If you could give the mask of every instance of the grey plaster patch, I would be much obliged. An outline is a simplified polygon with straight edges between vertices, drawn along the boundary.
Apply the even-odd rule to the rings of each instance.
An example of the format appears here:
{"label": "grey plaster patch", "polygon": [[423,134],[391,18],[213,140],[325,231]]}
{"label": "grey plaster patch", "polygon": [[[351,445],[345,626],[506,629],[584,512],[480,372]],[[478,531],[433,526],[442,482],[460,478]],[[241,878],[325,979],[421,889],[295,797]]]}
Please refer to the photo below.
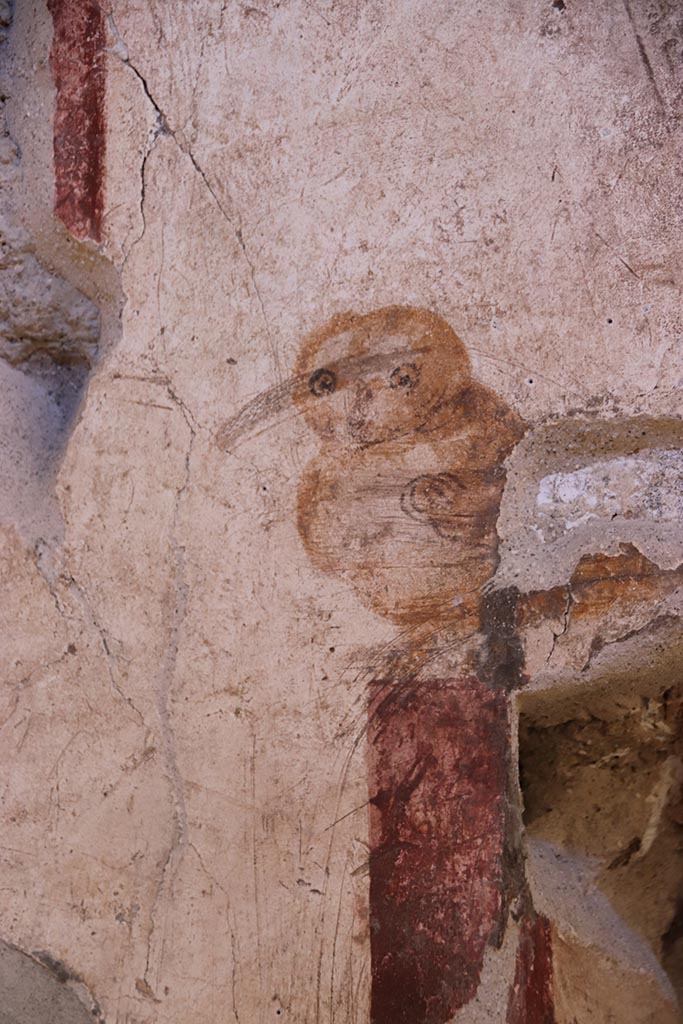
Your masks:
{"label": "grey plaster patch", "polygon": [[50,966],[5,943],[0,941],[0,1024],[93,1024],[93,1020],[101,1019],[98,1007],[94,1003],[87,1007],[71,986],[74,982],[79,988],[85,987],[76,979],[72,978],[67,969],[56,961],[52,961]]}
{"label": "grey plaster patch", "polygon": [[29,374],[0,361],[0,386],[3,398],[0,410],[0,522],[12,522],[28,541],[34,542],[40,538],[48,542],[55,542],[62,534],[61,516],[54,490],[55,478],[62,440],[73,418],[80,394],[80,375],[73,373],[61,375],[48,362],[39,373]]}
{"label": "grey plaster patch", "polygon": [[619,916],[610,902],[599,890],[596,881],[600,867],[594,860],[540,839],[529,840],[527,847],[527,869],[536,908],[554,922],[559,932],[579,941],[583,944],[593,946],[637,972],[646,972],[656,979],[659,985],[668,998],[675,998],[670,981],[648,944]]}

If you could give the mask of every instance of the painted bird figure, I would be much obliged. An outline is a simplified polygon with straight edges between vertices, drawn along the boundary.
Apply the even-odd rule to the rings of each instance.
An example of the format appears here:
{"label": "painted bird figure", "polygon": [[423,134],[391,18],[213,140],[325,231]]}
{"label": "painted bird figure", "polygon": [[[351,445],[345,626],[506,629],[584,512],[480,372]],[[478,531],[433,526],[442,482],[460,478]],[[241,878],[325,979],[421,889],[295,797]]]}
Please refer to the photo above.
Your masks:
{"label": "painted bird figure", "polygon": [[[413,307],[388,307],[363,315],[338,315],[303,342],[296,369],[293,398],[322,442],[319,454],[306,468],[298,488],[298,529],[313,565],[348,582],[367,606],[402,629],[381,671],[368,679],[366,734],[370,803],[371,1024],[446,1024],[476,994],[486,949],[501,945],[511,911],[519,931],[516,968],[505,1017],[508,1024],[554,1024],[551,923],[534,911],[523,864],[517,767],[512,765],[512,693],[526,683],[523,633],[527,625],[564,612],[563,639],[570,644],[582,632],[592,638],[590,652],[600,651],[607,620],[657,624],[659,604],[683,584],[683,566],[664,572],[628,544],[616,555],[584,555],[564,586],[527,593],[492,586],[499,560],[497,524],[506,477],[505,461],[526,433],[526,424],[501,398],[473,379],[466,347],[442,317]],[[634,420],[621,424],[627,434],[656,436],[664,427]]]}
{"label": "painted bird figure", "polygon": [[305,469],[298,491],[298,527],[306,549],[316,567],[349,581],[365,605],[402,627],[403,649],[390,676],[370,680],[368,734],[371,797],[370,916],[372,972],[371,1011],[372,1024],[443,1024],[476,993],[485,947],[500,942],[511,888],[508,835],[509,800],[508,691],[517,684],[517,667],[504,601],[494,606],[482,595],[497,566],[497,518],[505,480],[504,461],[524,433],[524,423],[500,398],[472,379],[466,348],[446,322],[428,311],[407,307],[388,307],[363,316],[338,316],[304,342],[297,366],[295,399],[323,443],[319,456]]}
{"label": "painted bird figure", "polygon": [[[512,764],[513,694],[527,683],[525,635],[544,622],[565,620],[552,645],[585,649],[585,668],[604,646],[677,620],[666,602],[683,587],[683,565],[664,570],[627,544],[616,554],[584,554],[563,584],[525,594],[493,584],[499,561],[498,519],[506,478],[506,461],[526,433],[526,424],[501,398],[473,379],[466,347],[443,318],[423,309],[393,305],[364,315],[340,314],[303,340],[293,377],[255,399],[220,429],[216,443],[227,452],[294,402],[322,443],[298,482],[297,520],[300,537],[314,566],[348,583],[367,607],[399,627],[395,641],[368,675],[362,734],[366,738],[370,813],[369,895],[371,962],[371,1024],[447,1024],[476,996],[486,950],[500,946],[512,920],[518,933],[515,971],[504,1013],[507,1024],[554,1024],[569,1018],[555,1013],[552,974],[555,925],[535,911],[525,875],[517,766]],[[633,419],[616,428],[603,424],[594,440],[600,452],[635,453],[646,449],[648,436],[670,450],[683,447],[681,423]],[[673,1022],[677,1010],[664,992],[660,1019]],[[574,1001],[565,979],[559,1001]],[[638,972],[629,976],[636,987],[645,985]],[[593,454],[589,432],[580,443]],[[605,504],[612,520],[613,494]],[[600,990],[590,996],[602,1008]],[[616,470],[631,472],[629,459]],[[569,949],[565,935],[558,948]]]}

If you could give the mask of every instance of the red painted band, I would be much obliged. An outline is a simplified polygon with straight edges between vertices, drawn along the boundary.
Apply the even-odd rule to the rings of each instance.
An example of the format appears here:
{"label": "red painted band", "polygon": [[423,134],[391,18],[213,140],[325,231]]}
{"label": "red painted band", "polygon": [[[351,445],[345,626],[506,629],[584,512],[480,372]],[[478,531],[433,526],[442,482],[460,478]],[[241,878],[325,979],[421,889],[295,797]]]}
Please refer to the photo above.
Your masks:
{"label": "red painted band", "polygon": [[554,1004],[552,988],[552,946],[550,924],[544,916],[528,916],[523,919],[517,956],[515,978],[510,994],[507,1016],[507,1024],[555,1024]]}
{"label": "red painted band", "polygon": [[47,0],[53,23],[53,38],[51,50],[51,66],[56,89],[53,146],[56,191],[54,207],[55,214],[75,237],[100,242],[102,235],[102,222],[104,202],[105,130],[105,25],[103,12],[99,4],[90,0]]}
{"label": "red painted band", "polygon": [[371,801],[370,836],[371,1021],[376,1024],[444,1024],[476,994],[485,949],[498,933],[502,905],[503,861],[507,775],[508,713],[506,696],[473,678],[459,680],[381,681],[372,683],[368,745]]}

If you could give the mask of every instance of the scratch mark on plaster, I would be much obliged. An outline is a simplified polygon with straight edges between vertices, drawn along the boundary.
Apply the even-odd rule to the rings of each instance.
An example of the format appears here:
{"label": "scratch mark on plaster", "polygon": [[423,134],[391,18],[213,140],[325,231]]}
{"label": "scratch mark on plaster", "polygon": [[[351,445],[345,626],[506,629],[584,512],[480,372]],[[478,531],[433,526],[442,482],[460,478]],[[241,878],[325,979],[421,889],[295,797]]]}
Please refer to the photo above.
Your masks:
{"label": "scratch mark on plaster", "polygon": [[123,399],[123,404],[131,404],[141,406],[147,408],[154,408],[166,411],[175,412],[174,408],[171,406],[167,406],[152,402],[130,399]]}
{"label": "scratch mark on plaster", "polygon": [[79,736],[83,734],[83,730],[79,729],[73,734],[63,747],[49,772],[47,774],[46,778],[50,778],[57,770],[63,757],[67,751]]}
{"label": "scratch mark on plaster", "polygon": [[319,9],[319,8],[308,0],[303,0],[305,6],[312,11],[321,18],[328,27],[331,27],[331,23]]}
{"label": "scratch mark on plaster", "polygon": [[231,979],[231,993],[233,1012],[236,1023],[240,1024],[240,1017],[238,1009],[237,994],[237,966],[238,962],[237,945],[237,939],[234,925],[230,920],[230,907],[228,911],[229,930],[231,939],[232,958]]}
{"label": "scratch mark on plaster", "polygon": [[209,882],[222,892],[229,904],[229,893],[213,874],[209,871],[196,845],[192,842],[188,841],[187,846],[195,855],[199,863],[202,870]]}
{"label": "scratch mark on plaster", "polygon": [[[525,374],[533,374],[537,379],[545,380],[562,391],[566,390],[566,384],[527,366],[515,360],[492,353],[478,346],[470,345],[469,350],[476,353],[483,358],[496,362],[508,364],[524,371]],[[585,388],[572,376],[572,380],[577,389],[585,392]]]}
{"label": "scratch mark on plaster", "polygon": [[594,228],[594,234],[617,259],[626,269],[630,274],[640,281],[641,280],[640,276],[632,266],[614,249],[598,231]]}
{"label": "scratch mark on plaster", "polygon": [[365,808],[370,804],[370,800],[367,800],[343,814],[330,824],[323,829],[323,832],[326,832],[334,827],[342,821],[358,811]]}
{"label": "scratch mark on plaster", "polygon": [[201,178],[223,217],[231,228],[234,234],[248,267],[251,281],[257,299],[271,349],[271,353],[278,382],[283,381],[283,376],[278,349],[274,341],[256,275],[255,266],[249,254],[243,235],[242,226],[240,216],[237,223],[229,216],[205,172],[190,149],[181,146],[175,135],[172,135],[182,151],[188,156],[195,170]]}
{"label": "scratch mark on plaster", "polygon": [[6,726],[13,717],[19,705],[19,693],[15,693],[14,699],[11,707],[9,711],[5,717],[0,721],[0,732]]}
{"label": "scratch mark on plaster", "polygon": [[68,574],[65,578],[71,588],[76,594],[87,619],[98,635],[105,654],[108,672],[112,687],[118,695],[131,709],[135,714],[143,727],[147,730],[147,726],[145,722],[144,717],[131,698],[123,691],[117,678],[118,665],[109,645],[107,633],[95,613],[91,601],[83,587],[76,581],[72,575]]}
{"label": "scratch mark on plaster", "polygon": [[[261,897],[259,883],[259,865],[257,831],[258,816],[255,812],[252,816],[251,843],[251,862],[254,896],[254,903],[256,934],[257,972],[260,980],[262,979],[263,962],[262,957],[262,914]],[[257,768],[256,737],[255,732],[252,736],[252,747],[249,765],[249,774],[253,807],[257,807],[256,795],[257,791]]]}
{"label": "scratch mark on plaster", "polygon": [[343,898],[345,894],[345,886],[348,869],[348,857],[345,861],[341,879],[339,885],[337,908],[332,946],[329,994],[329,1004],[331,1011],[334,1006],[336,957],[343,902]]}
{"label": "scratch mark on plaster", "polygon": [[647,77],[655,94],[659,106],[664,110],[664,101],[659,89],[657,83],[653,68],[643,41],[638,31],[633,15],[630,4],[630,0],[622,0],[637,46],[639,55]]}

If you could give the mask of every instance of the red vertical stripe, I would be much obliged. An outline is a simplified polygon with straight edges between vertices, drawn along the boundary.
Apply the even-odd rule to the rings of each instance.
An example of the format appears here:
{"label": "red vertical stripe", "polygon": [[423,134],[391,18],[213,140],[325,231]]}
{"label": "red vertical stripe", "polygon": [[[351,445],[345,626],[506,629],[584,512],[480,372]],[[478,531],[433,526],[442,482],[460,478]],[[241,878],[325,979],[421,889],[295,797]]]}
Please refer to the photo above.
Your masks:
{"label": "red vertical stripe", "polygon": [[53,38],[51,52],[51,66],[56,88],[56,106],[54,120],[55,213],[73,235],[80,239],[101,240],[104,198],[105,126],[105,30],[104,15],[99,5],[91,0],[48,0],[48,7],[53,19]]}
{"label": "red vertical stripe", "polygon": [[445,1024],[477,991],[485,948],[499,935],[502,899],[508,730],[507,696],[489,689],[475,678],[458,680],[382,681],[373,683],[368,742],[371,802],[370,835],[371,1024]]}
{"label": "red vertical stripe", "polygon": [[510,996],[507,1015],[507,1024],[555,1024],[555,1020],[552,987],[552,956],[551,933],[548,920],[542,916],[528,916],[523,919],[517,956],[515,977]]}

